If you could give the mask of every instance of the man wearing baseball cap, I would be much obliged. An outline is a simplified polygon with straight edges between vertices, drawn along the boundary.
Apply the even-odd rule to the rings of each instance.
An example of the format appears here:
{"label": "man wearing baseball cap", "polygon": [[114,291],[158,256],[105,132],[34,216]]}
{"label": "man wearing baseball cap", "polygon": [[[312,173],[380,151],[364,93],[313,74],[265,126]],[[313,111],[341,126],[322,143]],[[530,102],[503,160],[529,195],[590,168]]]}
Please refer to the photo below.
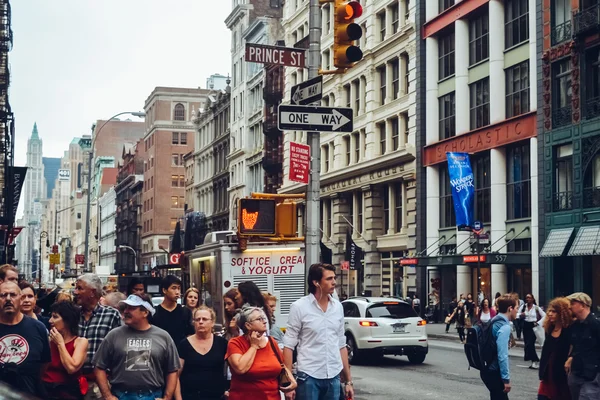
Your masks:
{"label": "man wearing baseball cap", "polygon": [[[93,360],[96,378],[104,399],[111,400],[135,397],[140,400],[152,400],[157,399],[172,400],[177,382],[177,372],[180,368],[180,363],[175,344],[169,334],[162,329],[150,324],[149,320],[155,311],[148,296],[133,294],[121,302],[126,307],[123,313],[124,326],[114,329],[105,337]],[[110,370],[110,388],[108,383],[107,370]]]}
{"label": "man wearing baseball cap", "polygon": [[585,400],[600,399],[600,321],[591,312],[592,300],[587,294],[580,292],[572,294],[566,297],[571,301],[571,310],[577,321],[572,325],[571,350],[568,360],[565,364],[565,369],[568,375],[568,382],[572,397],[572,400]]}

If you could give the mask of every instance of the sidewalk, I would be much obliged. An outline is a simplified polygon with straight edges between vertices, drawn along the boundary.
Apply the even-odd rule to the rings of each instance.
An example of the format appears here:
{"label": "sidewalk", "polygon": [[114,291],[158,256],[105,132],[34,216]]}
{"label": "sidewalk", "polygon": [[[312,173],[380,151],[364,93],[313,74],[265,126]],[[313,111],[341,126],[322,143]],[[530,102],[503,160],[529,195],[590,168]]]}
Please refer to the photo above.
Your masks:
{"label": "sidewalk", "polygon": [[[434,339],[442,340],[446,340],[460,343],[459,337],[454,325],[450,325],[449,333],[445,333],[445,329],[446,325],[443,323],[431,323],[426,325],[427,333],[429,338]],[[521,337],[521,340],[517,340],[516,345],[517,348],[524,348],[524,343]],[[541,349],[540,345],[536,343],[536,349]]]}

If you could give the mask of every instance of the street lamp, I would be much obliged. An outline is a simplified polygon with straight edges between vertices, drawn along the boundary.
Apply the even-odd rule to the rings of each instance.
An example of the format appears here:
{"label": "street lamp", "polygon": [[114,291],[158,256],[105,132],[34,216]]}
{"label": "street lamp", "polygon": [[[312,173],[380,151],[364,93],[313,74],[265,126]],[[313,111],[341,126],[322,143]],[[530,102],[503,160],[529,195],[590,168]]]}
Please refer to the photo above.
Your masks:
{"label": "street lamp", "polygon": [[135,267],[135,271],[137,272],[139,268],[138,269],[137,262],[137,252],[132,247],[125,245],[119,245],[118,248],[121,249],[127,249],[134,253]]}
{"label": "street lamp", "polygon": [[38,275],[39,281],[39,287],[41,290],[42,280],[42,270],[43,272],[42,263],[42,239],[46,237],[46,248],[50,247],[48,236],[48,234],[45,230],[40,233],[39,254],[39,267],[38,265],[39,271]]}
{"label": "street lamp", "polygon": [[136,117],[143,118],[146,116],[146,112],[121,112],[116,114],[104,122],[97,131],[96,134],[92,131],[92,140],[91,147],[89,151],[88,168],[87,202],[86,207],[86,215],[85,238],[85,246],[84,250],[85,256],[85,263],[86,271],[89,267],[89,230],[90,218],[91,196],[91,185],[93,161],[94,147],[95,142],[101,131],[105,126],[115,118],[121,115],[130,114]]}

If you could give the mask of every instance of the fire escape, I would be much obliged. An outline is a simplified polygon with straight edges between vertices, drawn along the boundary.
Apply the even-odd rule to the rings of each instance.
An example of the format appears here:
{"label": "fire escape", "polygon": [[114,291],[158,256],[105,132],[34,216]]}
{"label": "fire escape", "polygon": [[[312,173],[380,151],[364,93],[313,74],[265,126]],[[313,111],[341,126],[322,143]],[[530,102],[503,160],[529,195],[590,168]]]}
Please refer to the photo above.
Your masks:
{"label": "fire escape", "polygon": [[[3,248],[7,243],[8,236],[14,226],[16,210],[19,198],[15,194],[20,193],[20,189],[15,193],[13,174],[14,158],[14,121],[8,97],[8,93],[10,81],[10,75],[8,57],[8,52],[12,49],[13,41],[13,33],[11,27],[11,8],[9,0],[0,0],[0,186],[2,195],[0,201],[0,221],[4,234],[2,242]],[[14,246],[6,246],[7,251],[0,253],[0,262],[12,262],[14,254]]]}
{"label": "fire escape", "polygon": [[265,83],[263,93],[263,97],[265,104],[265,109],[263,125],[263,132],[265,136],[263,163],[263,168],[265,172],[264,189],[266,193],[276,193],[283,183],[283,133],[278,128],[278,106],[281,102],[283,98],[284,88],[284,67],[276,65],[265,65]]}

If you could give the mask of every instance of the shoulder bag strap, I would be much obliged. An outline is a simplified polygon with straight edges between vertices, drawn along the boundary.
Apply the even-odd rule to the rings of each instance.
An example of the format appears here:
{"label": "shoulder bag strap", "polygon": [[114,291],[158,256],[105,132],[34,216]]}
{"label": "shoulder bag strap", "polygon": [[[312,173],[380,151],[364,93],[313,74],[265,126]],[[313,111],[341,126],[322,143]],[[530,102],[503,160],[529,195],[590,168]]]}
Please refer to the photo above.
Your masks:
{"label": "shoulder bag strap", "polygon": [[284,364],[280,357],[279,353],[275,347],[274,341],[275,340],[270,337],[268,337],[268,340],[273,351],[280,364],[282,365]]}

